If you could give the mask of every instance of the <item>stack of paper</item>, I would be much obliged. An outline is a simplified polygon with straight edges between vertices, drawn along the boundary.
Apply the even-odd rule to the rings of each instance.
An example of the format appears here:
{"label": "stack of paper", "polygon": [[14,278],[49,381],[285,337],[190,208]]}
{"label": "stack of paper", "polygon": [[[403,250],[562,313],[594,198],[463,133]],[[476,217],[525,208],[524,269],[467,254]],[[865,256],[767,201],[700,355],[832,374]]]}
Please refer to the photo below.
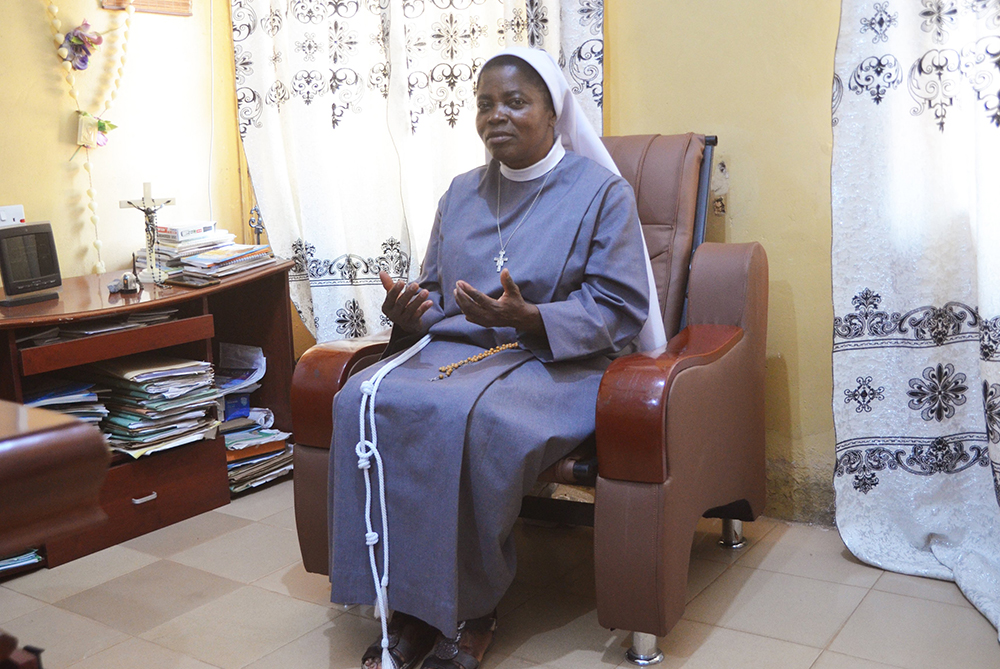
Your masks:
{"label": "stack of paper", "polygon": [[[227,420],[219,427],[225,438],[231,491],[235,493],[271,480],[290,471],[292,467],[291,450],[286,441],[291,434],[270,428],[273,423],[273,413],[267,408],[252,407],[238,418]],[[261,349],[257,347],[221,342],[219,348],[219,365],[216,375],[216,385],[221,395],[239,395],[251,393],[259,387],[259,382],[266,372],[266,360]],[[220,412],[224,410],[225,402],[220,402]]]}
{"label": "stack of paper", "polygon": [[34,549],[22,554],[0,559],[0,576],[4,575],[8,572],[22,569],[35,564],[40,563],[43,559],[38,549]]}
{"label": "stack of paper", "polygon": [[98,423],[110,414],[100,395],[107,397],[110,391],[105,388],[98,388],[95,383],[76,381],[50,376],[26,378],[24,392],[24,405],[43,408],[71,415],[86,422]]}
{"label": "stack of paper", "polygon": [[[222,229],[218,229],[194,236],[187,236],[178,241],[169,240],[160,235],[155,248],[157,265],[170,275],[180,274],[183,270],[182,262],[184,258],[192,256],[225,246],[232,245],[235,235]],[[145,248],[135,251],[136,265],[138,269],[144,269],[146,265]]]}
{"label": "stack of paper", "polygon": [[59,326],[28,333],[20,337],[16,341],[21,348],[57,343],[94,335],[105,334],[139,328],[176,319],[177,308],[168,308],[134,313],[127,316],[112,317],[81,321],[75,321]]}
{"label": "stack of paper", "polygon": [[230,244],[191,256],[182,259],[182,264],[185,274],[210,278],[217,278],[275,263],[269,245],[254,245]]}
{"label": "stack of paper", "polygon": [[232,493],[238,493],[275,479],[292,471],[293,467],[293,447],[289,445],[277,453],[262,455],[229,465],[229,486]]}
{"label": "stack of paper", "polygon": [[92,364],[84,369],[88,375],[111,387],[111,392],[107,400],[108,416],[101,424],[112,448],[136,457],[208,438],[214,438],[218,422],[212,415],[218,392],[213,386],[213,373],[211,363],[170,357],[157,353],[146,353]]}

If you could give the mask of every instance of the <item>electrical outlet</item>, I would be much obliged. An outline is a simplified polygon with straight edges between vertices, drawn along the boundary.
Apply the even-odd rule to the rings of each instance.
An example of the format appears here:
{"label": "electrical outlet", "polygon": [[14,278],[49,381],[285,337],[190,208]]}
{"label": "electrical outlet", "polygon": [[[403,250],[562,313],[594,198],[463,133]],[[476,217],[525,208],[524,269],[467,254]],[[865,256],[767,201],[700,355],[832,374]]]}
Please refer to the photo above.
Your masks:
{"label": "electrical outlet", "polygon": [[0,206],[0,227],[4,227],[23,224],[25,223],[25,217],[23,205],[10,205],[8,206]]}

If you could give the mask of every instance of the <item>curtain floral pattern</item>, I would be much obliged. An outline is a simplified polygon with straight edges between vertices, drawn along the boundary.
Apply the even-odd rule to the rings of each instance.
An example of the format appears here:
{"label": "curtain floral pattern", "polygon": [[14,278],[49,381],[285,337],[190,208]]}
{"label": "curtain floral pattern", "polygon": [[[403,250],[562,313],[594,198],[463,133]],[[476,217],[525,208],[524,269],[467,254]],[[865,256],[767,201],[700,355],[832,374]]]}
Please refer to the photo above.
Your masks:
{"label": "curtain floral pattern", "polygon": [[544,48],[557,57],[592,123],[600,129],[603,97],[603,0],[231,0],[239,124],[254,189],[267,226],[268,237],[277,255],[296,260],[290,276],[292,300],[318,341],[373,335],[389,326],[379,310],[384,294],[377,275],[383,270],[397,278],[414,278],[431,228],[438,198],[456,175],[483,163],[484,152],[475,130],[474,83],[485,60],[508,44]]}
{"label": "curtain floral pattern", "polygon": [[1000,623],[1000,160],[1000,0],[888,0],[884,2],[844,1],[833,91],[833,187],[834,413],[837,438],[835,476],[838,527],[848,548],[862,560],[892,570],[954,581],[994,626]]}

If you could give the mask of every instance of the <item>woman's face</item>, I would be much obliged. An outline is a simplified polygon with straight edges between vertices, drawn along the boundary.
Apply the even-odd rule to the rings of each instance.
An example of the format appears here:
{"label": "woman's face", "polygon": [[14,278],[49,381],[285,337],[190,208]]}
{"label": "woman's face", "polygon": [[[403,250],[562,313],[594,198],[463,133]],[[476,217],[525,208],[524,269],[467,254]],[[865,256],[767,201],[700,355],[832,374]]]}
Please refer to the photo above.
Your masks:
{"label": "woman's face", "polygon": [[493,157],[513,169],[521,169],[536,163],[547,155],[553,144],[556,116],[548,101],[547,91],[539,89],[537,84],[522,73],[519,67],[511,64],[503,64],[485,69],[478,83],[476,127],[479,134],[487,149]]}

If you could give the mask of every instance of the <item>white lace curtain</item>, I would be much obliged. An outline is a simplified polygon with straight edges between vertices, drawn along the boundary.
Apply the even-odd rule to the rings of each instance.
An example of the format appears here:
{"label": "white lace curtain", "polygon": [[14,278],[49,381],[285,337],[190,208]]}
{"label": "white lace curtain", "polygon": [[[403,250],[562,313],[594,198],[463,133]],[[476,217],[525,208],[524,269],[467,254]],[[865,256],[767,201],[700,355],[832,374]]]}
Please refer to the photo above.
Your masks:
{"label": "white lace curtain", "polygon": [[381,269],[398,278],[415,278],[430,231],[437,202],[454,176],[483,163],[485,153],[475,130],[474,84],[483,61],[508,44],[543,47],[558,58],[594,126],[600,130],[603,95],[603,0],[232,0],[232,15],[240,128],[252,181],[270,241],[279,256],[296,259],[290,278],[292,301],[318,341],[372,335],[388,326],[379,309],[384,294],[377,275]]}
{"label": "white lace curtain", "polygon": [[890,0],[883,2],[844,0],[833,95],[833,187],[834,412],[837,438],[835,480],[838,526],[848,548],[862,560],[891,570],[955,581],[974,605],[995,625],[1000,625],[1000,224],[1000,0]]}

